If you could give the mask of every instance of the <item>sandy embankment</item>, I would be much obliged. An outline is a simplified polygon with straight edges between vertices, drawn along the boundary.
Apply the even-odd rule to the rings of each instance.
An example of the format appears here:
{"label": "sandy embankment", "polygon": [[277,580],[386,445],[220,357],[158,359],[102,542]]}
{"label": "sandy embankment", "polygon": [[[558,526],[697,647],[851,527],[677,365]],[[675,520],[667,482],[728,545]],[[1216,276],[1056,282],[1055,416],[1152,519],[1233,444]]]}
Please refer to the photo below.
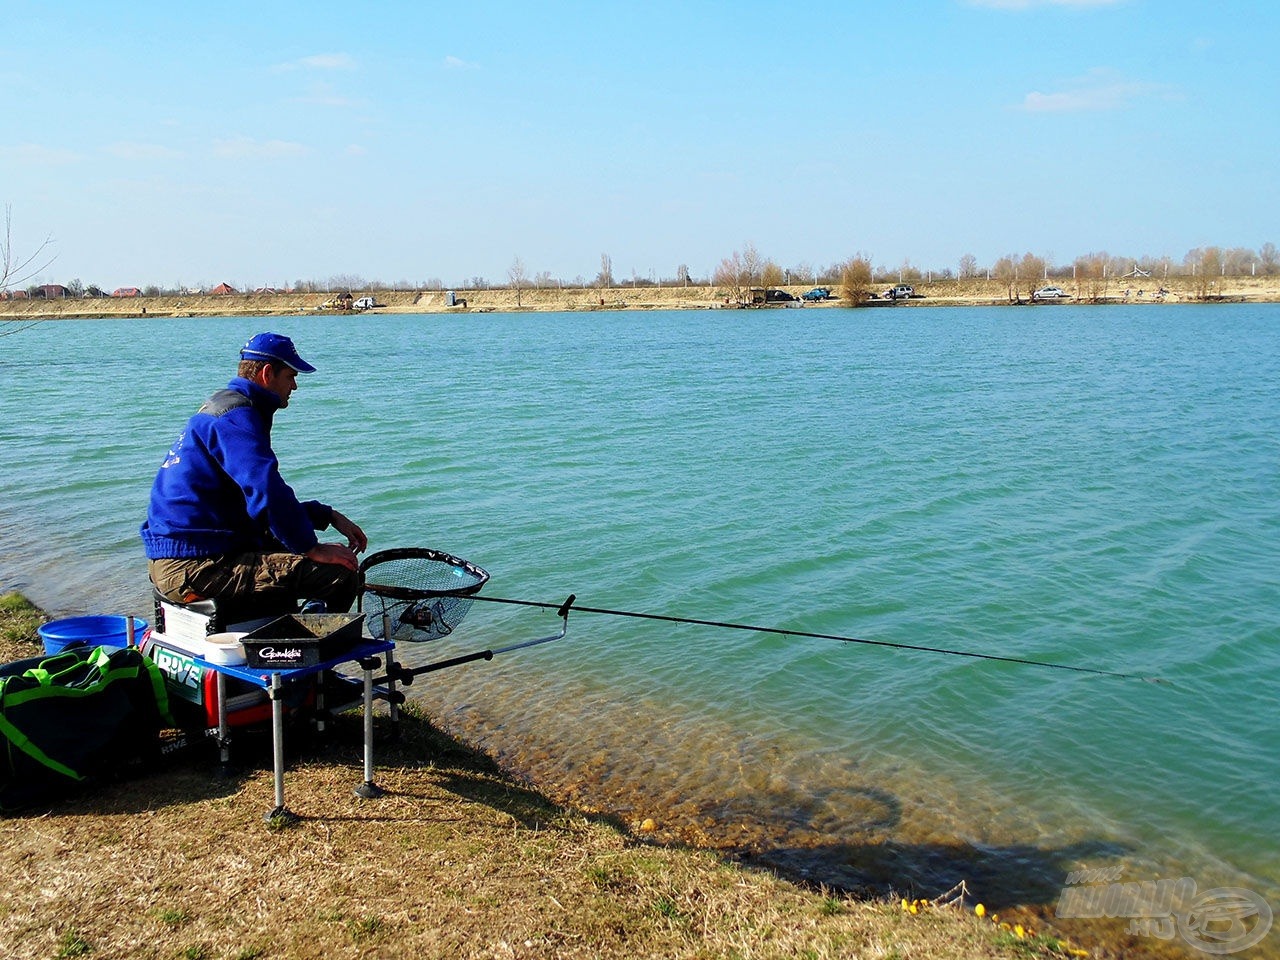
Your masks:
{"label": "sandy embankment", "polygon": [[[372,294],[387,312],[412,313],[591,311],[605,309],[710,309],[730,306],[728,290],[710,286],[672,287],[620,287],[608,288],[553,288],[514,290],[455,290],[456,298],[467,305],[447,306],[445,291],[351,291],[357,297]],[[257,316],[302,315],[333,311],[323,306],[334,295],[327,293],[291,292],[287,293],[88,299],[0,301],[0,323],[36,319],[163,316]],[[1156,302],[1155,293],[1162,286],[1168,291],[1162,302],[1193,302],[1200,299],[1193,278],[1170,278],[1162,281],[1114,279],[1106,282],[1048,281],[1062,287],[1073,299],[1065,302]],[[1008,304],[1007,286],[998,280],[964,280],[914,281],[917,296],[909,305],[962,306]],[[1208,291],[1217,301],[1280,302],[1280,277],[1226,277]],[[797,297],[810,288],[807,284],[783,288]],[[806,308],[847,305],[838,300],[822,304],[805,304]],[[1030,288],[1023,284],[1016,293],[1026,300]]]}

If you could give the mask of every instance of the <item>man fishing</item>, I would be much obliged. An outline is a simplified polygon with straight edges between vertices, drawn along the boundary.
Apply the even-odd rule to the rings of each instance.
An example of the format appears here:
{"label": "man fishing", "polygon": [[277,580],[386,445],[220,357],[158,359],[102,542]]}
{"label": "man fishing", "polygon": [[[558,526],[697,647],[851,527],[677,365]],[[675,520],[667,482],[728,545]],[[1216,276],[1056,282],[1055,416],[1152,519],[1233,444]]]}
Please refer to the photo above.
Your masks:
{"label": "man fishing", "polygon": [[[288,406],[299,373],[312,373],[316,369],[301,358],[289,337],[269,332],[253,336],[241,350],[237,376],[205,402],[187,424],[160,467],[151,492],[147,520],[140,526],[152,582],[163,595],[179,603],[210,599],[226,602],[249,617],[258,611],[277,612],[299,600],[321,602],[329,612],[349,611],[360,588],[357,553],[367,549],[367,539],[360,527],[337,510],[317,501],[300,502],[282,476],[269,438],[275,412]],[[331,527],[347,539],[346,545],[319,542],[316,531]]]}

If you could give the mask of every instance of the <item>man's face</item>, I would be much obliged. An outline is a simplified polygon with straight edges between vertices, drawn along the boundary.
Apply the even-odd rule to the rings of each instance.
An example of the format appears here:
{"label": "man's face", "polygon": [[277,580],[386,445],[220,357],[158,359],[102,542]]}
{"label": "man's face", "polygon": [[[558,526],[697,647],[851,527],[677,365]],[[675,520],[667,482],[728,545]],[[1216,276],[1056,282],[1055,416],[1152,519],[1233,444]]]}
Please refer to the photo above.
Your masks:
{"label": "man's face", "polygon": [[280,397],[283,407],[287,407],[291,393],[297,388],[296,371],[286,365],[282,365],[278,368],[273,364],[264,368],[262,385],[268,390]]}

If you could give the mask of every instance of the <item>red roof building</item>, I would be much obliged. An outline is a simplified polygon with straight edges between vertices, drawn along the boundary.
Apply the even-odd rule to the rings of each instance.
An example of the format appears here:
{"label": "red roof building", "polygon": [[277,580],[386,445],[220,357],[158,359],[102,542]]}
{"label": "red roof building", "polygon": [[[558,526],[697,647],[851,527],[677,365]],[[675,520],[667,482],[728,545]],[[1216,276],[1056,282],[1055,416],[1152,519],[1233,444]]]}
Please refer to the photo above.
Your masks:
{"label": "red roof building", "polygon": [[219,284],[209,292],[213,295],[228,295],[238,293],[235,289],[225,282]]}

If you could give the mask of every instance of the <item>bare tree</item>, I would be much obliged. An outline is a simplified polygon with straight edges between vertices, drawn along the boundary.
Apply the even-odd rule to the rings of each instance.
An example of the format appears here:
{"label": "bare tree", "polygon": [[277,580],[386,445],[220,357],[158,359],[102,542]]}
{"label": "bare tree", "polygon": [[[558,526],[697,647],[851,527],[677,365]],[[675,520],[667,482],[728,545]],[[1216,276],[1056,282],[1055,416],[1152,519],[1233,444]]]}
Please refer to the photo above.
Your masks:
{"label": "bare tree", "polygon": [[959,265],[959,276],[963,279],[969,279],[977,276],[977,264],[976,257],[970,253],[966,253],[960,258]]}
{"label": "bare tree", "polygon": [[1016,256],[1011,254],[998,259],[993,266],[992,273],[995,278],[1006,285],[1007,291],[1007,298],[1011,303],[1015,298],[1015,289],[1018,278],[1018,270]]}
{"label": "bare tree", "polygon": [[864,302],[870,298],[873,280],[871,259],[859,253],[842,264],[840,274],[843,298],[856,305]]}
{"label": "bare tree", "polygon": [[744,276],[742,276],[748,287],[755,285],[762,280],[764,261],[754,244],[747,242],[743,249],[741,259]]}
{"label": "bare tree", "polygon": [[33,278],[51,264],[55,258],[52,254],[46,256],[46,252],[53,242],[52,237],[47,237],[32,253],[25,257],[14,253],[12,243],[11,220],[11,205],[5,205],[3,240],[0,243],[0,291],[4,291],[11,285],[19,287]]}
{"label": "bare tree", "polygon": [[790,268],[789,272],[791,282],[798,284],[809,284],[815,281],[815,272],[811,264],[805,262],[801,262]]}
{"label": "bare tree", "polygon": [[602,253],[600,270],[595,279],[595,285],[601,288],[610,288],[614,286],[614,280],[611,257],[606,253]]}
{"label": "bare tree", "polygon": [[764,273],[765,265],[754,245],[747,243],[742,251],[735,250],[730,257],[723,259],[714,272],[712,280],[716,286],[727,288],[729,297],[742,306],[750,302],[750,289],[762,281]]}
{"label": "bare tree", "polygon": [[745,287],[750,285],[744,283],[744,271],[740,252],[734,251],[731,256],[722,260],[713,273],[713,282],[715,286],[727,289],[729,298],[741,305],[745,302]]}
{"label": "bare tree", "polygon": [[1207,299],[1222,275],[1224,263],[1221,249],[1217,247],[1195,248],[1186,255],[1184,262],[1193,279],[1192,284],[1195,296],[1200,299]]}
{"label": "bare tree", "polygon": [[1076,282],[1076,297],[1096,302],[1105,297],[1107,284],[1108,253],[1100,252],[1077,257],[1074,263]]}
{"label": "bare tree", "polygon": [[[328,281],[329,289],[348,292],[354,290],[360,290],[366,288],[366,282],[362,276],[355,274],[333,274]],[[247,285],[241,284],[241,289],[252,289]]]}
{"label": "bare tree", "polygon": [[1271,275],[1280,270],[1280,255],[1275,244],[1271,242],[1266,242],[1261,247],[1259,251],[1260,266],[1264,275]]}
{"label": "bare tree", "polygon": [[1223,266],[1227,275],[1242,276],[1249,274],[1252,270],[1258,256],[1256,252],[1247,248],[1237,247],[1223,251]]}
{"label": "bare tree", "polygon": [[517,300],[517,307],[522,306],[522,289],[527,281],[527,275],[525,265],[519,256],[516,256],[508,270],[508,276],[511,286],[515,289]]}
{"label": "bare tree", "polygon": [[1024,283],[1027,291],[1028,299],[1032,298],[1035,290],[1040,287],[1047,275],[1047,261],[1043,258],[1028,252],[1023,255],[1018,265],[1018,277],[1020,282]]}
{"label": "bare tree", "polygon": [[[49,250],[53,242],[52,237],[48,236],[28,255],[15,254],[12,243],[11,220],[11,205],[5,205],[3,238],[0,242],[0,295],[7,295],[10,285],[20,287],[37,276],[52,263],[55,257]],[[0,335],[14,334],[33,326],[41,320],[28,320],[18,321],[5,318]]]}

